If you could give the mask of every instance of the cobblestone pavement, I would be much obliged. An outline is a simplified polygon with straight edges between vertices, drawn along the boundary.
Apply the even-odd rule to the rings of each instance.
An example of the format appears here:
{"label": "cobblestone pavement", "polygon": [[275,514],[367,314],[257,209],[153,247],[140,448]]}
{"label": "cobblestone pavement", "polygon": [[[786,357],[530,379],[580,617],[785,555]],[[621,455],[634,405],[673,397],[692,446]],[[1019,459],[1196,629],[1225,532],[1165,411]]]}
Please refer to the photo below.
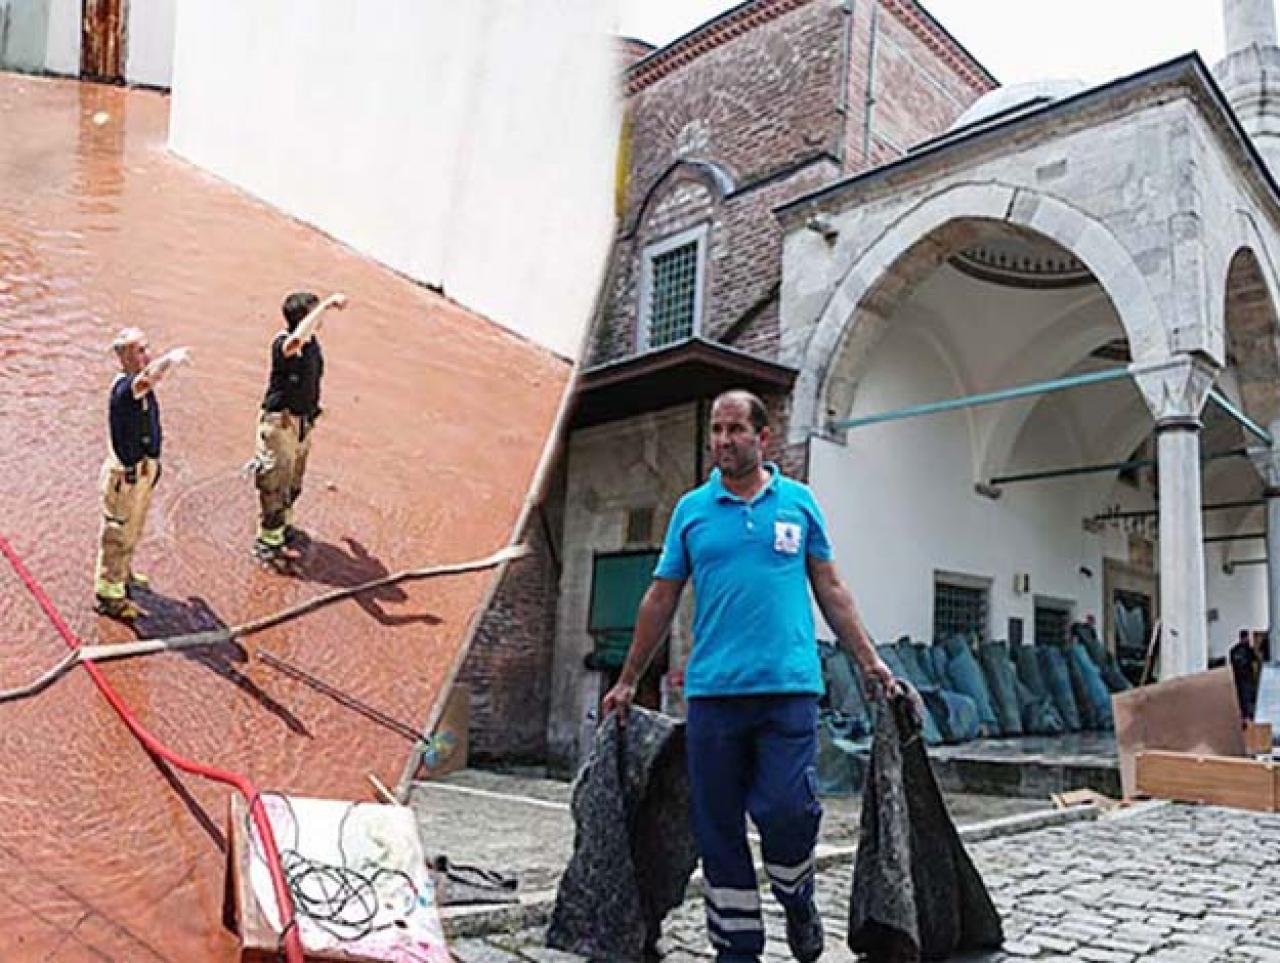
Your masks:
{"label": "cobblestone pavement", "polygon": [[[1162,806],[1143,813],[997,839],[968,847],[1005,919],[1006,943],[1001,951],[967,956],[969,963],[1016,963],[1025,959],[1055,963],[1280,963],[1280,817],[1206,807]],[[579,958],[543,948],[541,927],[453,943],[457,963],[575,963]],[[852,868],[846,861],[819,874],[818,899],[827,924],[829,963],[850,963],[854,958],[843,945]],[[693,896],[667,920],[664,942],[667,963],[692,963],[710,958],[703,929],[701,900]],[[789,960],[780,912],[766,899],[767,961]]]}
{"label": "cobblestone pavement", "polygon": [[[467,769],[440,780],[415,784],[409,800],[417,816],[426,854],[446,854],[453,862],[487,867],[518,877],[523,892],[553,889],[571,854],[574,827],[568,806],[571,793],[570,783],[531,775],[524,776]],[[947,794],[947,805],[958,826],[1045,809],[1047,800]],[[821,841],[828,844],[851,845],[857,837],[860,814],[859,797],[824,797]]]}

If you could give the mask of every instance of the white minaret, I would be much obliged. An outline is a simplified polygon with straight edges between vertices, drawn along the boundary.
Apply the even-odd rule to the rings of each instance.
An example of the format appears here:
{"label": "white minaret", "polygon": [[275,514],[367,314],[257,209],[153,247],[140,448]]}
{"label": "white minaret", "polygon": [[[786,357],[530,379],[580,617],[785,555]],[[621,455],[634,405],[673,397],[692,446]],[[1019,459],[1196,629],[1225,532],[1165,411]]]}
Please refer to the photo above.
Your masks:
{"label": "white minaret", "polygon": [[1226,52],[1228,56],[1251,46],[1276,47],[1276,24],[1273,0],[1224,0],[1224,13],[1226,40]]}
{"label": "white minaret", "polygon": [[1280,180],[1280,48],[1278,44],[1274,0],[1223,0],[1226,43],[1226,57],[1212,69],[1230,104],[1275,176]]}

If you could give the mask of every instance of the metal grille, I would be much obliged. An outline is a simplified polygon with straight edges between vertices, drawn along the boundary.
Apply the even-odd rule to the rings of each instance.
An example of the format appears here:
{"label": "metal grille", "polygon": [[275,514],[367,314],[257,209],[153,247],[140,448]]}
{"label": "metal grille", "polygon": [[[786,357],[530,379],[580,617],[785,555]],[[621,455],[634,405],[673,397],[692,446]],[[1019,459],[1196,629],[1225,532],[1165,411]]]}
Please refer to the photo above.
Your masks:
{"label": "metal grille", "polygon": [[939,581],[935,583],[934,600],[934,639],[939,640],[958,633],[968,636],[975,633],[984,638],[986,634],[988,611],[988,594],[986,589]]}
{"label": "metal grille", "polygon": [[652,539],[654,510],[652,506],[631,509],[627,512],[626,521],[626,543],[631,544],[648,544]]}
{"label": "metal grille", "polygon": [[648,335],[648,347],[659,347],[693,335],[697,291],[698,241],[695,240],[653,257],[651,264],[652,279],[650,291]]}
{"label": "metal grille", "polygon": [[1064,608],[1052,606],[1037,605],[1035,609],[1035,643],[1039,645],[1051,644],[1056,645],[1065,645],[1067,640],[1070,620],[1070,612]]}

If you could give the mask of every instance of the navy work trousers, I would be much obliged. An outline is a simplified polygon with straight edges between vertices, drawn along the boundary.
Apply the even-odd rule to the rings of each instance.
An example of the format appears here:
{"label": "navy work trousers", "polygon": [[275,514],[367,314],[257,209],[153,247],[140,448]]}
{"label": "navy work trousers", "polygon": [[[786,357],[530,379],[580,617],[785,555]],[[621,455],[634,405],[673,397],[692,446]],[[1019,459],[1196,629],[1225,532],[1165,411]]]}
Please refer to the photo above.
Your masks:
{"label": "navy work trousers", "polygon": [[694,831],[703,868],[706,914],[709,937],[722,963],[756,960],[765,945],[761,903],[747,837],[745,817],[748,813],[760,833],[764,863],[773,893],[784,908],[805,906],[814,896],[814,851],[822,810],[816,794],[817,697],[809,694],[690,698],[686,729]]}

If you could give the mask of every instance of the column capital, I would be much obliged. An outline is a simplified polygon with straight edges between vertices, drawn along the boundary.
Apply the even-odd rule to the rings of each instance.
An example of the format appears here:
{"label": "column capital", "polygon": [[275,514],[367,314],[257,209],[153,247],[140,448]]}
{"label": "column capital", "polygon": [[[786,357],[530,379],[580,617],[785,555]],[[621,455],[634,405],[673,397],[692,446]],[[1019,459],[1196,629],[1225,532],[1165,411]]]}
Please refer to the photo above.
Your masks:
{"label": "column capital", "polygon": [[1147,366],[1135,366],[1134,379],[1160,430],[1193,430],[1199,428],[1199,417],[1219,371],[1218,366],[1209,359],[1198,355],[1177,354],[1157,365]]}

